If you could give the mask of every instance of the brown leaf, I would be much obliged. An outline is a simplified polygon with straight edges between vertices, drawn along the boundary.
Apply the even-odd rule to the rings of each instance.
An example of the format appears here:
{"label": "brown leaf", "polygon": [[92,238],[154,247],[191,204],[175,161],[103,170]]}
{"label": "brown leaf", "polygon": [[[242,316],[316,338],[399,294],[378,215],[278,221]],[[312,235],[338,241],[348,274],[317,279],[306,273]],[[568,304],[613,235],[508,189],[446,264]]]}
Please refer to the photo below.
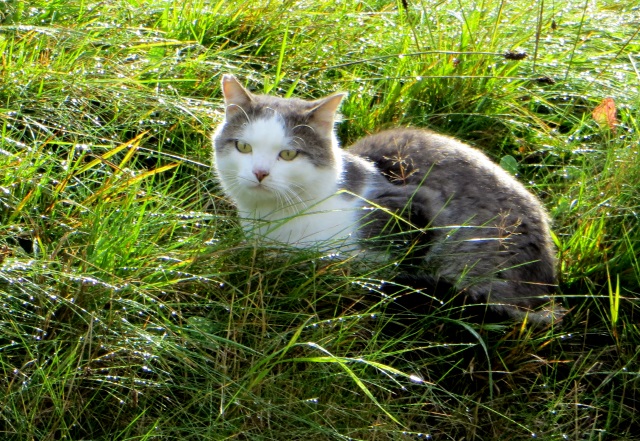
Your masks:
{"label": "brown leaf", "polygon": [[605,125],[614,132],[618,121],[616,117],[616,107],[614,99],[609,97],[602,100],[602,102],[593,110],[592,115],[593,119],[600,125],[603,126]]}

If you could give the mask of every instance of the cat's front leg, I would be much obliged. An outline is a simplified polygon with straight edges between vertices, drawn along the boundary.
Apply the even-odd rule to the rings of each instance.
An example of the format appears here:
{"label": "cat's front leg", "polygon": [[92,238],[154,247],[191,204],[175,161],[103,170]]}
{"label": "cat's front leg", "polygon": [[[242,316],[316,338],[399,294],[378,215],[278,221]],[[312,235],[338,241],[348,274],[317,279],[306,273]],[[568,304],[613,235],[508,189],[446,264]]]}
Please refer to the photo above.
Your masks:
{"label": "cat's front leg", "polygon": [[361,219],[360,236],[368,245],[380,250],[396,255],[400,252],[407,257],[415,257],[419,255],[423,255],[427,252],[429,244],[433,239],[433,232],[430,228],[430,218],[428,210],[429,205],[428,196],[414,186],[390,187],[373,194],[368,200],[368,213]]}

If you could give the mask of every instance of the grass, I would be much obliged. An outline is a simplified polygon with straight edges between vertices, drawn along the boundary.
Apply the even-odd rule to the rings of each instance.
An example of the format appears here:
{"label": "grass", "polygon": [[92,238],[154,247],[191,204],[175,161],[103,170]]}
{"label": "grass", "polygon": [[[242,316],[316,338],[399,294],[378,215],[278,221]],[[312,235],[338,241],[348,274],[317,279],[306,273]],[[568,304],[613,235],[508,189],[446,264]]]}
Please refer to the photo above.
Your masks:
{"label": "grass", "polygon": [[[513,2],[353,1],[335,2],[112,1],[38,0],[0,4],[1,71],[0,108],[0,435],[6,440],[299,439],[409,440],[414,439],[638,439],[640,378],[638,313],[640,285],[638,210],[640,206],[638,10],[634,2]],[[340,90],[349,91],[338,132],[345,146],[368,132],[399,125],[424,126],[465,139],[514,172],[540,196],[553,217],[562,277],[558,300],[571,310],[562,326],[536,330],[518,323],[480,324],[466,321],[455,304],[432,302],[411,327],[391,336],[394,318],[377,294],[393,267],[365,266],[307,251],[282,254],[245,243],[231,206],[224,200],[210,172],[210,134],[221,119],[220,75],[231,71],[253,90],[312,98]],[[615,127],[592,112],[609,96],[616,103]]]}

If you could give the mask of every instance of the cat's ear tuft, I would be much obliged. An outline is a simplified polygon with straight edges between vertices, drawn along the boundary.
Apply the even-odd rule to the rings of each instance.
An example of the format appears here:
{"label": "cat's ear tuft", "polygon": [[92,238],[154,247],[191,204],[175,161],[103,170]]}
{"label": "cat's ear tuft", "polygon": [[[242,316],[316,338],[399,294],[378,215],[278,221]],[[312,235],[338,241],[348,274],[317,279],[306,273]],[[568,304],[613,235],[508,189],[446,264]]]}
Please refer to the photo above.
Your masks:
{"label": "cat's ear tuft", "polygon": [[222,90],[224,98],[226,114],[229,116],[241,111],[251,103],[252,99],[251,95],[238,81],[232,74],[225,74],[222,78]]}
{"label": "cat's ear tuft", "polygon": [[336,113],[343,99],[348,94],[344,93],[337,93],[322,99],[316,102],[316,106],[314,107],[308,112],[310,124],[323,131],[328,132],[332,132],[334,124],[336,120]]}

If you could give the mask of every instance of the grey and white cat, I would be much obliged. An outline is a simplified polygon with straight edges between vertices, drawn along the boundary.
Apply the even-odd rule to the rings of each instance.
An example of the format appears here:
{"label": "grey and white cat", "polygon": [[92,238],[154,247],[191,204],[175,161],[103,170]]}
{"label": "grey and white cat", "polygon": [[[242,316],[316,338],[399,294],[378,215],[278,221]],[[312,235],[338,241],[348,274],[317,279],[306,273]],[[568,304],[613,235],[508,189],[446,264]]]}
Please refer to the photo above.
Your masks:
{"label": "grey and white cat", "polygon": [[224,191],[237,207],[245,229],[263,240],[299,247],[327,245],[344,250],[358,249],[379,254],[381,238],[388,234],[392,252],[399,245],[418,249],[419,269],[434,280],[442,280],[475,301],[489,302],[494,310],[519,318],[528,313],[530,320],[544,323],[556,319],[553,309],[532,312],[547,303],[556,283],[556,259],[547,215],[539,200],[514,178],[479,151],[452,138],[425,130],[405,128],[385,131],[362,139],[345,151],[340,148],[334,130],[336,112],[345,94],[335,94],[316,101],[251,94],[232,75],[223,75],[222,86],[225,104],[225,119],[214,134],[214,167]]}

